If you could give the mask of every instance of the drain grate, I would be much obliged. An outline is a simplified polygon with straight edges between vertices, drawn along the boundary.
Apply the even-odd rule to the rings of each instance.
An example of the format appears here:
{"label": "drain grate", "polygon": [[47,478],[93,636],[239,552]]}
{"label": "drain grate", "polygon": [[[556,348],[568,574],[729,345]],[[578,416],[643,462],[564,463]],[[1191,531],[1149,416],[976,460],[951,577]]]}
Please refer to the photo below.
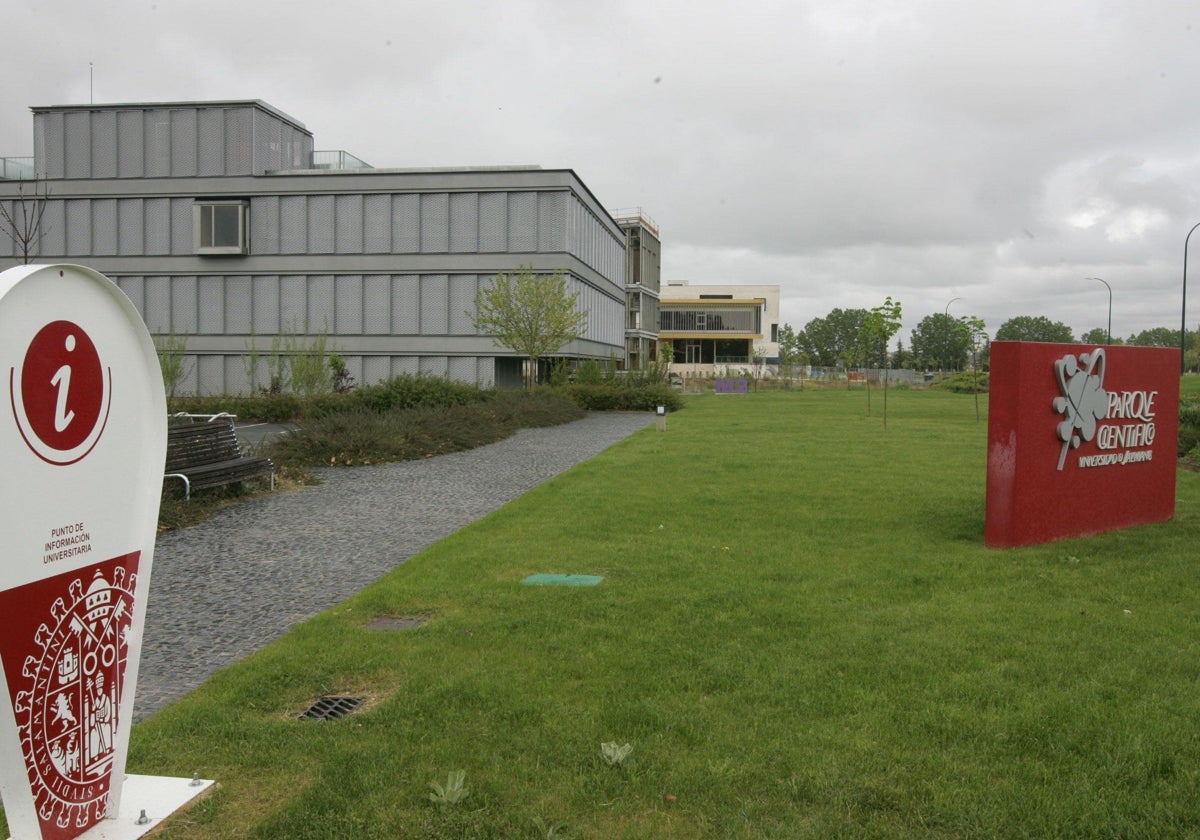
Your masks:
{"label": "drain grate", "polygon": [[364,697],[326,696],[319,699],[298,718],[304,720],[329,721],[343,717],[357,710],[365,701]]}

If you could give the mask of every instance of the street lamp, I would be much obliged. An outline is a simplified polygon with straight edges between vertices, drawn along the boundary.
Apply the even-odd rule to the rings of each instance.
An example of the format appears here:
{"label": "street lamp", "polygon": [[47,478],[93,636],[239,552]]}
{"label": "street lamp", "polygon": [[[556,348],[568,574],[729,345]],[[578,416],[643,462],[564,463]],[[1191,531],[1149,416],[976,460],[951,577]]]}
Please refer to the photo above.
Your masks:
{"label": "street lamp", "polygon": [[1084,279],[1086,279],[1099,281],[1105,285],[1108,290],[1109,301],[1108,310],[1107,344],[1111,345],[1111,325],[1112,303],[1112,292],[1111,287],[1104,279],[1097,277],[1089,277]]}
{"label": "street lamp", "polygon": [[[951,304],[962,299],[961,297],[956,297],[947,302],[945,309],[945,314],[948,319],[949,317],[948,311]],[[951,330],[950,335],[947,340],[947,350],[951,338],[953,337],[953,330]],[[949,359],[943,359],[942,361],[946,362],[947,368],[949,367]]]}
{"label": "street lamp", "polygon": [[1181,356],[1181,374],[1185,372],[1186,334],[1186,293],[1187,271],[1188,243],[1192,234],[1200,225],[1200,223],[1196,223],[1189,231],[1185,240],[1183,268],[1182,307],[1180,344]]}

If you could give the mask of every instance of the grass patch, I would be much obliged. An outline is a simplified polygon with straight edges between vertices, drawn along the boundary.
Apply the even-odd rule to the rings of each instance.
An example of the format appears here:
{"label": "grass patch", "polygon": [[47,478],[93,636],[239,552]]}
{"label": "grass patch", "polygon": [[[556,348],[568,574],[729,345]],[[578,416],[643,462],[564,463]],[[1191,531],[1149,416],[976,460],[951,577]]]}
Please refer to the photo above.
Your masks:
{"label": "grass patch", "polygon": [[[222,789],[162,832],[162,838],[711,838],[1180,837],[1199,833],[1200,612],[1194,594],[1200,475],[1180,472],[1175,521],[1044,546],[998,551],[983,547],[986,423],[975,422],[973,397],[916,389],[890,395],[888,431],[858,391],[810,390],[693,398],[663,434],[648,428],[426,550],[371,587],[209,681],[203,688],[133,728],[130,772],[217,778]],[[369,695],[371,709],[324,725],[296,722],[294,713],[325,693]],[[604,575],[597,588],[526,587],[519,581],[535,571]],[[462,769],[471,795],[457,806],[435,806],[429,784]],[[386,633],[365,626],[379,616],[428,615],[420,628]],[[602,743],[633,745],[619,766],[604,760]]]}

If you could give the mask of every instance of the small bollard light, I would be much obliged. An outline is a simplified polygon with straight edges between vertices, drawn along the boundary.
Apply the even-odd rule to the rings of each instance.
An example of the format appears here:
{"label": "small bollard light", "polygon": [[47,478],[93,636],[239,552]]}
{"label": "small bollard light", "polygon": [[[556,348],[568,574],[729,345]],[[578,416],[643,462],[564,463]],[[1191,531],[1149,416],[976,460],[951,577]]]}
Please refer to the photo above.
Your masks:
{"label": "small bollard light", "polygon": [[656,427],[659,432],[665,431],[666,425],[666,405],[658,405],[656,408]]}

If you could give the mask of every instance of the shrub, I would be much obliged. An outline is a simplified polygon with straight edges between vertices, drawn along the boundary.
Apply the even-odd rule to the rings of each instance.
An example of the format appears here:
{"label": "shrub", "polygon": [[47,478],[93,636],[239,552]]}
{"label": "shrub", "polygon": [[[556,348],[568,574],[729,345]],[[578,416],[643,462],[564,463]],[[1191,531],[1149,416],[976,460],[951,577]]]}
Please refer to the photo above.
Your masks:
{"label": "shrub", "polygon": [[500,415],[511,417],[519,428],[532,428],[553,426],[579,419],[586,416],[586,412],[565,395],[544,389],[533,392],[515,391],[494,391],[489,393],[484,404]]}
{"label": "shrub", "polygon": [[351,410],[357,408],[347,394],[329,393],[315,395],[304,399],[300,407],[300,416],[309,419]]}
{"label": "shrub", "polygon": [[483,400],[487,391],[477,386],[427,374],[410,375],[406,374],[375,385],[360,387],[347,396],[353,405],[380,412],[413,408],[419,406],[445,406],[474,403]]}
{"label": "shrub", "polygon": [[262,394],[254,396],[242,396],[220,395],[177,397],[168,401],[168,413],[185,412],[195,414],[215,414],[223,412],[234,414],[241,420],[255,420],[278,423],[293,419],[301,415],[303,402],[300,397],[293,394]]}
{"label": "shrub", "polygon": [[947,377],[932,385],[933,389],[967,394],[974,393],[976,386],[976,380],[979,393],[986,393],[989,389],[989,374],[981,371],[977,374],[970,371],[964,371]]}
{"label": "shrub", "polygon": [[1197,428],[1200,428],[1200,401],[1188,401],[1186,402],[1181,402],[1179,410],[1179,424],[1181,428],[1185,426]]}
{"label": "shrub", "polygon": [[1185,453],[1181,450],[1180,455],[1183,465],[1193,470],[1200,470],[1200,444],[1198,444]]}
{"label": "shrub", "polygon": [[292,331],[284,334],[284,352],[288,360],[291,388],[306,397],[329,392],[333,390],[334,370],[329,364],[329,356],[331,348],[327,333],[323,332],[307,340],[298,335],[293,327]]}
{"label": "shrub", "polygon": [[1193,454],[1200,445],[1200,427],[1188,425],[1186,426],[1181,423],[1178,430],[1177,456],[1182,457]]}
{"label": "shrub", "polygon": [[186,336],[177,336],[172,330],[170,334],[153,337],[159,362],[167,399],[174,397],[177,387],[190,373],[195,363],[189,363],[186,358],[187,344]]}
{"label": "shrub", "polygon": [[583,409],[590,411],[654,411],[658,405],[665,405],[669,411],[677,411],[683,407],[683,400],[670,386],[658,385],[642,387],[633,387],[623,384],[610,383],[597,385],[575,384],[553,389],[568,397]]}
{"label": "shrub", "polygon": [[345,399],[343,410],[314,415],[297,431],[282,437],[270,444],[265,453],[277,463],[291,467],[372,464],[417,459],[469,449],[504,439],[521,427],[554,425],[581,418],[583,411],[561,395],[511,392],[487,392],[487,399],[466,404],[428,406],[381,412]]}
{"label": "shrub", "polygon": [[253,396],[223,395],[177,397],[168,401],[169,411],[199,414],[231,413],[244,420],[280,423],[301,418],[310,420],[359,411],[386,413],[420,408],[493,403],[493,410],[514,413],[520,426],[541,426],[567,422],[580,416],[576,411],[653,411],[657,405],[666,405],[671,412],[683,407],[682,399],[669,386],[619,378],[611,382],[591,385],[580,384],[543,387],[532,393],[489,389],[426,374],[400,376],[376,385],[361,387],[349,393],[319,393],[306,397],[291,393],[261,393]]}
{"label": "shrub", "polygon": [[332,375],[332,388],[335,393],[342,394],[352,392],[356,386],[356,377],[352,376],[344,361],[340,356],[335,354],[329,358],[329,364]]}
{"label": "shrub", "polygon": [[586,359],[579,366],[576,372],[576,382],[585,385],[599,385],[604,379],[604,373],[597,361],[593,359]]}
{"label": "shrub", "polygon": [[1197,465],[1200,454],[1197,449],[1200,444],[1200,400],[1185,397],[1180,403],[1178,421],[1177,456],[1188,461],[1190,466]]}
{"label": "shrub", "polygon": [[414,409],[383,413],[360,407],[351,410],[314,418],[299,430],[275,441],[267,448],[267,454],[278,463],[301,466],[360,465],[419,459],[470,448],[503,439],[514,431],[515,427],[495,416],[487,416],[475,406],[453,406]]}

